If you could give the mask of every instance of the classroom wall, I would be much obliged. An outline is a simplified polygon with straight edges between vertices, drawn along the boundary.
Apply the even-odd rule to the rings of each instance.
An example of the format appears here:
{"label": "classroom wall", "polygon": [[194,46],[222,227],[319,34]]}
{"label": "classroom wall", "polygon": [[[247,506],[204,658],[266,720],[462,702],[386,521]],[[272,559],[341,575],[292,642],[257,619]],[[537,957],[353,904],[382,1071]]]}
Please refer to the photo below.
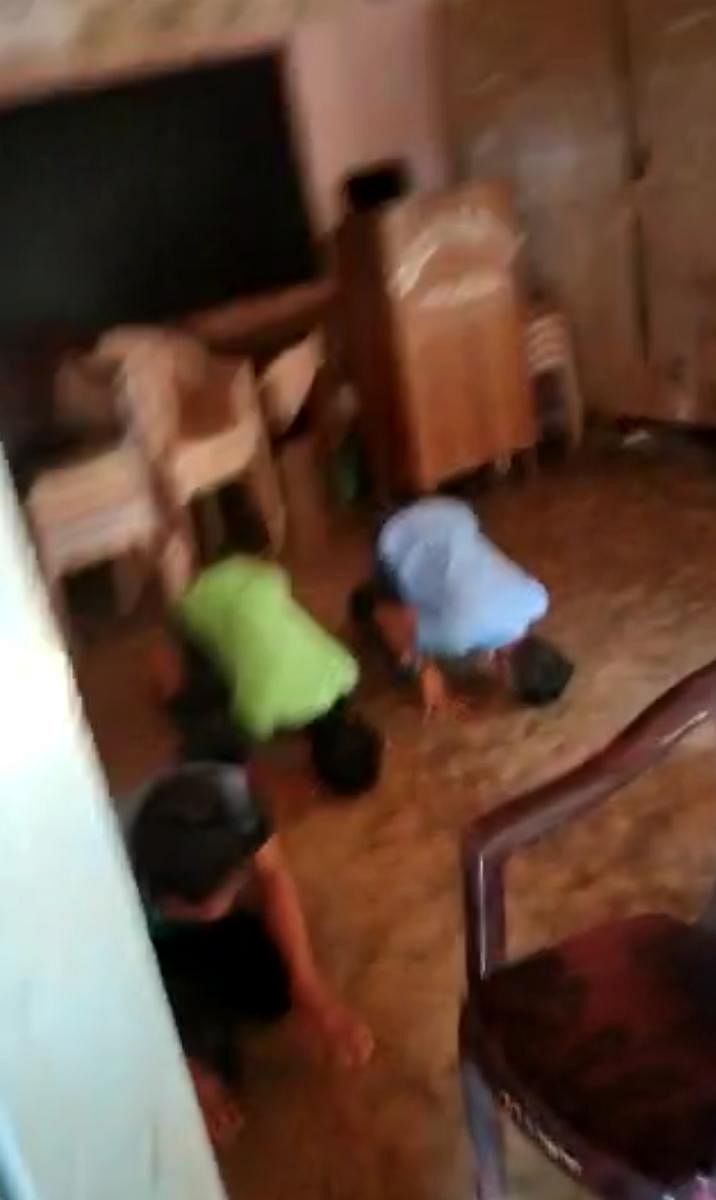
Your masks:
{"label": "classroom wall", "polygon": [[542,286],[565,307],[575,332],[583,382],[591,405],[604,413],[715,425],[716,421],[716,250],[712,230],[716,185],[713,133],[716,123],[716,5],[710,0],[453,0],[446,0],[448,121],[458,171],[465,176],[500,174],[510,179],[527,232],[526,271],[530,280]]}
{"label": "classroom wall", "polygon": [[398,157],[405,160],[418,187],[433,188],[446,183],[450,173],[442,67],[442,7],[434,0],[393,0],[389,3],[348,4],[334,19],[306,21],[298,27],[289,42],[289,70],[313,211],[321,231],[333,229],[340,215],[339,186],[345,175],[369,163]]}
{"label": "classroom wall", "polygon": [[10,1200],[222,1200],[222,1191],[157,975],[137,897],[63,649],[51,622],[0,454],[0,729],[0,980],[0,1196]]}

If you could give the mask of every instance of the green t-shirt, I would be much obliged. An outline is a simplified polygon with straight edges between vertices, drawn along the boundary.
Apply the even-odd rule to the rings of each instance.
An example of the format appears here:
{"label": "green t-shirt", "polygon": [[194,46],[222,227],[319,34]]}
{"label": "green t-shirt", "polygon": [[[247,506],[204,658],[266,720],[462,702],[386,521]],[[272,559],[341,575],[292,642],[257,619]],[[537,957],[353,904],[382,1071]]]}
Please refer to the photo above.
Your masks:
{"label": "green t-shirt", "polygon": [[322,629],[293,598],[288,574],[277,564],[237,555],[201,572],[178,605],[178,616],[189,636],[193,638],[215,663],[231,689],[233,715],[245,731],[257,739],[268,739],[279,729],[297,729],[326,714],[335,703],[356,688],[359,672],[356,660],[342,644]]}

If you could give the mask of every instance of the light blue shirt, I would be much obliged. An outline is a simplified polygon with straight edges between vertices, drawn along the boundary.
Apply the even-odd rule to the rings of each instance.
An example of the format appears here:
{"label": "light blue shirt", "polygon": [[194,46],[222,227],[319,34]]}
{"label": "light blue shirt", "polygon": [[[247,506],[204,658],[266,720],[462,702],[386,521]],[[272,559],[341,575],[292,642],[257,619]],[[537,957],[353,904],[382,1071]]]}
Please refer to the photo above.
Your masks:
{"label": "light blue shirt", "polygon": [[428,498],[403,509],[386,522],[378,538],[377,556],[394,580],[403,600],[416,610],[418,647],[421,652],[445,658],[460,657],[472,652],[497,650],[520,640],[549,609],[548,590],[509,559],[481,533],[478,520],[468,506],[459,501],[446,498]]}

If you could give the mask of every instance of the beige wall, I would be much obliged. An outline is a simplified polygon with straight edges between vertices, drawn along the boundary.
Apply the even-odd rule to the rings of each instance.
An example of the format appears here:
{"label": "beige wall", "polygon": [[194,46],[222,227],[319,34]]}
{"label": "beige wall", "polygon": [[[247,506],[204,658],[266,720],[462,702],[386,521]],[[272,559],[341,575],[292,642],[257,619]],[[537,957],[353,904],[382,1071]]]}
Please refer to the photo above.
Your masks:
{"label": "beige wall", "polygon": [[353,0],[14,0],[0,6],[0,49],[4,55],[35,57],[43,53],[68,53],[73,60],[111,61],[130,52],[152,51],[173,41],[202,40],[241,33],[252,37],[275,33],[302,19],[332,13],[350,4]]}
{"label": "beige wall", "polygon": [[306,22],[296,32],[290,43],[290,67],[299,133],[304,151],[313,210],[321,230],[332,227],[338,214],[337,197],[339,183],[346,174],[364,164],[402,155],[407,161],[418,184],[429,189],[447,181],[448,169],[440,73],[440,8],[430,0],[394,0],[389,4],[348,6],[339,20]]}

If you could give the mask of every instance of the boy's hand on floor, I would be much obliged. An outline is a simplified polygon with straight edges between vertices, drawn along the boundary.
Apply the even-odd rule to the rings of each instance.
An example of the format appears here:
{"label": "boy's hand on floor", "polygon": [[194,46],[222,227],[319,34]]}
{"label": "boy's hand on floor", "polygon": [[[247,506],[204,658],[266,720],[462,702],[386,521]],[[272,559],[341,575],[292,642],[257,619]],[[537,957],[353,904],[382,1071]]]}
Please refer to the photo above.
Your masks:
{"label": "boy's hand on floor", "polygon": [[319,1037],[323,1044],[340,1065],[347,1068],[358,1068],[366,1065],[372,1056],[375,1044],[374,1038],[366,1023],[350,1009],[327,992],[320,991],[297,1002],[299,1016],[310,1035]]}

